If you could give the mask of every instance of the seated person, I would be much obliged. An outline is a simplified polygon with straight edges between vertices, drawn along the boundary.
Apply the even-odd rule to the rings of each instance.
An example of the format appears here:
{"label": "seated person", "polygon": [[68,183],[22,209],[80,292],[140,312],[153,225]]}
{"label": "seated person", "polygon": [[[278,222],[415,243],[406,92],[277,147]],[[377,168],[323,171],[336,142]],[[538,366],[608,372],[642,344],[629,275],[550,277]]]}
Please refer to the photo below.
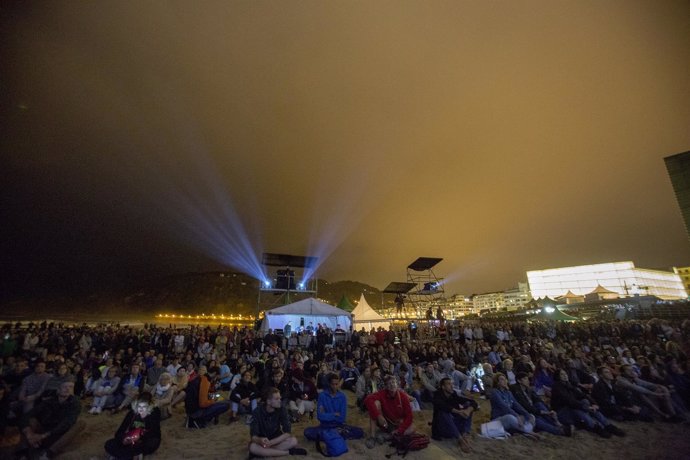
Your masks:
{"label": "seated person", "polygon": [[17,399],[20,404],[16,404],[15,411],[17,414],[22,413],[27,413],[33,408],[35,403],[39,399],[51,377],[46,371],[46,363],[40,359],[35,365],[34,371],[22,379]]}
{"label": "seated person", "polygon": [[266,382],[265,386],[262,390],[262,392],[272,387],[279,390],[283,399],[282,404],[287,408],[289,404],[290,385],[288,380],[285,376],[285,371],[280,368],[274,369],[270,380]]}
{"label": "seated person", "polygon": [[177,370],[175,377],[173,379],[173,386],[175,390],[171,404],[171,408],[175,408],[177,404],[185,400],[186,394],[186,390],[189,380],[186,368],[182,366]]}
{"label": "seated person", "polygon": [[364,369],[357,380],[355,387],[355,392],[357,400],[357,405],[360,409],[364,410],[364,400],[368,395],[378,391],[375,384],[372,379],[372,368],[368,366],[364,368]]}
{"label": "seated person", "polygon": [[555,411],[549,409],[547,405],[530,385],[529,378],[529,374],[519,371],[516,375],[516,383],[510,387],[511,392],[519,404],[529,413],[535,417],[535,431],[544,431],[553,434],[570,436],[572,433],[570,425],[564,426],[559,422]]}
{"label": "seated person", "polygon": [[604,438],[610,438],[612,434],[619,436],[625,436],[624,432],[609,422],[601,412],[596,404],[592,404],[584,393],[577,387],[571,384],[568,379],[568,373],[564,370],[559,370],[555,373],[556,378],[553,385],[551,397],[551,404],[553,409],[557,411],[559,421],[565,425],[571,425],[578,424],[595,433]]}
{"label": "seated person", "polygon": [[93,391],[93,400],[92,407],[89,412],[91,414],[100,414],[103,409],[115,405],[115,391],[118,387],[120,382],[119,369],[117,366],[111,366],[107,371],[106,376],[100,379],[94,384]]}
{"label": "seated person", "polygon": [[141,455],[149,455],[156,451],[160,445],[161,440],[160,419],[160,410],[153,405],[151,393],[144,392],[132,403],[131,407],[116,432],[114,437],[106,442],[104,448],[109,455],[118,459],[129,459]]}
{"label": "seated person", "polygon": [[[340,390],[341,380],[337,373],[330,373],[328,380],[329,384],[328,389],[319,394],[317,404],[317,418],[321,425],[317,428],[342,428],[341,433],[345,439],[357,439],[363,437],[363,431],[360,427],[349,426],[345,424],[347,411],[347,399],[344,393]],[[305,437],[309,437],[307,435],[308,428],[305,432]]]}
{"label": "seated person", "polygon": [[[258,394],[256,387],[252,381],[252,372],[246,369],[240,382],[235,387],[230,396],[231,406],[229,423],[236,421],[240,412],[250,414],[256,409]],[[246,421],[251,422],[251,414]]]}
{"label": "seated person", "polygon": [[615,379],[610,368],[604,366],[600,366],[597,371],[600,379],[593,385],[592,392],[592,396],[602,413],[608,418],[619,421],[624,421],[628,420],[633,421],[638,420],[652,422],[653,420],[648,408],[636,405],[622,392],[616,391]]}
{"label": "seated person", "polygon": [[360,373],[358,369],[354,366],[354,361],[351,359],[347,359],[345,365],[340,372],[340,376],[343,380],[342,387],[347,390],[354,392],[357,381],[360,377]]}
{"label": "seated person", "polygon": [[414,432],[413,419],[413,415],[410,403],[409,397],[398,388],[397,379],[391,375],[387,375],[384,380],[385,388],[369,395],[364,402],[370,417],[370,435],[374,438],[376,426],[377,427],[387,433],[394,433],[400,435],[410,434]]}
{"label": "seated person", "polygon": [[66,381],[59,386],[56,394],[38,402],[32,410],[24,416],[20,422],[22,440],[19,455],[23,449],[30,458],[44,454],[49,458],[60,453],[69,442],[85,428],[85,423],[78,421],[81,405],[78,398],[74,394],[74,382]]}
{"label": "seated person", "polygon": [[616,389],[622,393],[626,393],[631,400],[647,407],[659,416],[662,420],[672,422],[680,422],[684,419],[678,415],[672,400],[669,389],[665,386],[652,383],[638,378],[631,366],[626,364],[620,367],[621,376],[616,379]]}
{"label": "seated person", "polygon": [[432,437],[436,439],[450,438],[457,439],[459,445],[462,451],[467,453],[472,451],[469,441],[472,424],[472,415],[478,408],[478,404],[473,400],[463,396],[454,390],[452,380],[446,377],[441,379],[439,389],[434,393],[433,404]]}
{"label": "seated person", "polygon": [[68,381],[74,381],[74,379],[65,363],[60,363],[57,368],[57,372],[53,375],[51,377],[47,382],[41,397],[44,398],[55,395],[57,392],[57,390],[62,383]]}
{"label": "seated person", "polygon": [[428,363],[425,367],[423,371],[418,374],[422,385],[421,390],[421,400],[429,402],[433,400],[433,396],[439,385],[441,378],[441,374],[436,369],[433,363]]}
{"label": "seated person", "polygon": [[264,392],[263,403],[256,408],[252,414],[252,420],[250,426],[250,434],[251,438],[248,448],[251,456],[268,457],[275,457],[287,455],[306,455],[306,450],[297,447],[298,440],[291,434],[291,427],[286,407],[282,405],[280,392],[274,388],[269,388]]}
{"label": "seated person", "polygon": [[166,371],[160,375],[159,379],[156,385],[154,386],[152,394],[153,398],[153,405],[159,409],[161,413],[161,420],[171,417],[170,408],[175,390],[172,380],[172,376]]}
{"label": "seated person", "polygon": [[499,420],[506,431],[511,432],[531,433],[535,423],[535,416],[526,411],[516,400],[513,395],[509,390],[507,377],[501,373],[494,373],[493,389],[490,396],[491,408],[491,420]]}
{"label": "seated person", "polygon": [[132,403],[139,395],[143,390],[145,382],[145,378],[141,373],[139,364],[133,363],[130,367],[130,371],[128,375],[121,379],[119,387],[116,392],[115,401],[116,407],[115,411],[118,412],[126,408],[129,409]]}
{"label": "seated person", "polygon": [[290,389],[291,392],[290,397],[289,407],[294,419],[299,420],[305,412],[309,412],[311,418],[316,407],[316,400],[318,396],[318,392],[315,383],[303,373],[296,369],[292,375],[293,382]]}
{"label": "seated person", "polygon": [[212,388],[212,383],[207,374],[207,367],[203,365],[198,367],[198,377],[194,380],[198,380],[198,406],[199,412],[194,418],[201,421],[207,423],[212,420],[217,424],[218,416],[226,412],[230,409],[230,403],[226,401],[217,401],[215,394],[211,392]]}

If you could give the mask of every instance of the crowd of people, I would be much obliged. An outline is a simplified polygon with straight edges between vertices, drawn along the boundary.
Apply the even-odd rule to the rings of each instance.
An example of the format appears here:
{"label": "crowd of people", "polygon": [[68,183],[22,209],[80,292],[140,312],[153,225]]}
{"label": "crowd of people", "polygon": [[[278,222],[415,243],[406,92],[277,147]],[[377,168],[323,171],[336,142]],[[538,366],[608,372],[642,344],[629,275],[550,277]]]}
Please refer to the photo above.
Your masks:
{"label": "crowd of people", "polygon": [[[690,353],[690,321],[674,322],[655,320],[563,323],[544,322],[530,323],[446,323],[444,337],[418,340],[410,328],[350,332],[343,341],[322,324],[285,335],[280,330],[261,335],[252,329],[197,325],[188,327],[149,325],[137,328],[123,325],[4,324],[0,340],[0,430],[3,434],[16,425],[22,438],[15,452],[17,458],[49,458],[59,454],[83,427],[83,418],[124,413],[118,431],[103,446],[112,458],[130,458],[154,453],[163,441],[161,427],[183,406],[186,426],[196,429],[219,423],[246,423],[249,433],[248,454],[263,457],[307,454],[292,430],[293,423],[315,419],[316,428],[338,428],[348,439],[363,437],[368,448],[417,432],[413,415],[420,410],[433,411],[431,430],[432,439],[453,439],[463,453],[473,451],[473,417],[483,399],[490,403],[490,418],[506,431],[537,439],[544,435],[570,436],[576,428],[604,437],[625,436],[622,421],[687,423],[690,416],[690,375],[687,370]],[[350,392],[358,410],[368,415],[369,427],[347,425],[347,399],[343,391]],[[319,435],[312,428],[304,433],[308,440]],[[80,415],[82,404],[89,410]]]}

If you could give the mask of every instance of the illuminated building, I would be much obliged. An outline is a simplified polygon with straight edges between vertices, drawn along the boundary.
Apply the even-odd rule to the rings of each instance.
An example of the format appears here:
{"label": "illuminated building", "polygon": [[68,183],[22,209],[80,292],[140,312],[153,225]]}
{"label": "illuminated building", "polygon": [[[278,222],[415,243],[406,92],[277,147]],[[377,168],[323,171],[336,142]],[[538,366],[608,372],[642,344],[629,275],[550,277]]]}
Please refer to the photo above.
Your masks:
{"label": "illuminated building", "polygon": [[632,261],[618,262],[530,271],[527,272],[528,284],[533,297],[540,298],[547,296],[553,298],[565,296],[569,291],[576,296],[586,296],[590,294],[596,294],[600,287],[624,297],[636,295],[652,295],[664,299],[682,299],[687,298],[687,292],[679,275],[669,271],[636,268]]}
{"label": "illuminated building", "polygon": [[473,301],[474,311],[478,313],[481,312],[496,311],[501,310],[505,307],[504,294],[501,290],[500,292],[493,292],[474,295],[472,299]]}
{"label": "illuminated building", "polygon": [[517,287],[515,288],[504,291],[504,304],[508,311],[511,311],[523,308],[527,305],[532,298],[529,289],[528,283],[521,283],[519,282]]}
{"label": "illuminated building", "polygon": [[678,274],[680,277],[687,292],[690,294],[690,267],[674,267],[674,272]]}
{"label": "illuminated building", "polygon": [[474,305],[471,297],[460,294],[455,294],[448,299],[448,307],[451,312],[454,312],[454,316],[461,316],[474,313],[473,305]]}
{"label": "illuminated building", "polygon": [[690,151],[688,151],[664,158],[668,174],[670,178],[683,219],[688,237],[690,240]]}
{"label": "illuminated building", "polygon": [[493,292],[474,295],[472,299],[474,312],[478,313],[481,311],[513,311],[526,306],[531,299],[529,288],[527,283],[518,283],[518,287],[504,291]]}

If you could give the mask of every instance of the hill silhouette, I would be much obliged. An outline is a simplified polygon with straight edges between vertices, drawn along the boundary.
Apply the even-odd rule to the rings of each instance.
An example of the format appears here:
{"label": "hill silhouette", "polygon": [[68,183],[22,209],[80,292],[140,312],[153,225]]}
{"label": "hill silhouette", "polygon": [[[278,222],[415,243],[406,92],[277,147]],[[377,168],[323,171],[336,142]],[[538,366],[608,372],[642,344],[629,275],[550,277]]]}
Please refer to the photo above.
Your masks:
{"label": "hill silhouette", "polygon": [[[213,272],[189,273],[163,277],[143,282],[135,288],[124,289],[120,291],[98,291],[87,295],[70,297],[46,296],[16,300],[3,304],[3,311],[9,315],[19,315],[28,313],[49,315],[54,313],[77,315],[81,313],[93,314],[98,312],[115,311],[124,314],[130,313],[143,314],[172,313],[239,314],[245,315],[256,314],[258,299],[259,281],[243,273],[229,272]],[[336,305],[343,295],[353,304],[359,300],[361,293],[365,294],[367,301],[373,308],[381,307],[381,290],[361,282],[348,280],[331,282],[319,278],[317,297],[328,304]]]}

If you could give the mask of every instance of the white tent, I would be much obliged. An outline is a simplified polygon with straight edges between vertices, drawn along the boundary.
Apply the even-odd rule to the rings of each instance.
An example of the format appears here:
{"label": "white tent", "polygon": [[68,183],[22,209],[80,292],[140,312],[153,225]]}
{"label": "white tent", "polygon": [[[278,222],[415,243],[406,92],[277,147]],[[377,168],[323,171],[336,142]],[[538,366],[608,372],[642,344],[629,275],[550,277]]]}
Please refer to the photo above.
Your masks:
{"label": "white tent", "polygon": [[300,326],[307,327],[311,321],[315,329],[319,323],[324,324],[331,329],[335,330],[338,324],[344,331],[349,331],[351,324],[351,314],[343,310],[319,301],[314,298],[309,298],[267,311],[261,328],[264,333],[271,329],[283,329],[286,324],[291,321],[292,330],[297,331]]}
{"label": "white tent", "polygon": [[382,316],[374,310],[371,307],[366,300],[363,294],[362,294],[356,307],[352,312],[354,326],[353,327],[354,330],[359,330],[363,327],[368,331],[374,328],[382,327],[389,330],[390,324],[390,320]]}

